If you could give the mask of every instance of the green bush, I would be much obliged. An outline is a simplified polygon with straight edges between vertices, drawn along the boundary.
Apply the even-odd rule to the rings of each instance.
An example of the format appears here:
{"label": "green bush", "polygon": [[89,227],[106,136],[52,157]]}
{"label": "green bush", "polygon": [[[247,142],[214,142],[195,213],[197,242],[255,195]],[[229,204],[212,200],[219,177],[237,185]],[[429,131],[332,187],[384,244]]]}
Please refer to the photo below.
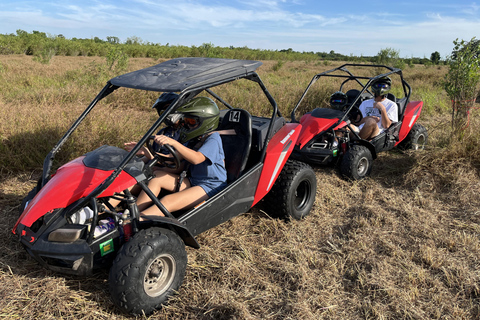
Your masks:
{"label": "green bush", "polygon": [[473,37],[469,42],[456,39],[454,42],[454,49],[452,55],[448,61],[449,66],[449,70],[445,77],[444,87],[448,95],[452,101],[452,125],[456,131],[464,129],[469,117],[471,108],[475,105],[475,101],[478,93],[480,80],[480,42]]}

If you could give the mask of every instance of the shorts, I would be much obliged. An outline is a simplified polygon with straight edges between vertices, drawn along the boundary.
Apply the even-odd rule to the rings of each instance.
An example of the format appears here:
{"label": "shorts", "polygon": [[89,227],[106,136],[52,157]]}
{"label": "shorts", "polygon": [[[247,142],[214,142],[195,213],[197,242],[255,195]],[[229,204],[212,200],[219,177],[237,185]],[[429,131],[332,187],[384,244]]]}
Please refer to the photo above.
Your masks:
{"label": "shorts", "polygon": [[227,186],[227,182],[213,181],[193,181],[190,177],[189,180],[191,184],[191,186],[200,186],[205,191],[209,198],[213,196]]}

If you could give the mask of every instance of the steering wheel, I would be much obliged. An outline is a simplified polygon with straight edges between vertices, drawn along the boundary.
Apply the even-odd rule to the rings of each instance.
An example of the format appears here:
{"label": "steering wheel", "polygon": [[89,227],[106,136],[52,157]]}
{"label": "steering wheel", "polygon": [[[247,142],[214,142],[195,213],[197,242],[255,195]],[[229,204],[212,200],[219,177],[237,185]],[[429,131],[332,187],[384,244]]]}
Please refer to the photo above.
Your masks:
{"label": "steering wheel", "polygon": [[167,155],[160,154],[154,150],[153,145],[154,136],[150,136],[146,143],[147,147],[154,157],[151,164],[148,164],[152,167],[158,163],[163,166],[170,169],[176,170],[180,168],[180,162],[181,164],[180,158],[178,154],[174,148],[170,145],[166,144],[162,146],[168,151]]}
{"label": "steering wheel", "polygon": [[363,116],[358,106],[356,105],[354,106],[353,106],[348,115],[352,123],[356,123],[363,119]]}

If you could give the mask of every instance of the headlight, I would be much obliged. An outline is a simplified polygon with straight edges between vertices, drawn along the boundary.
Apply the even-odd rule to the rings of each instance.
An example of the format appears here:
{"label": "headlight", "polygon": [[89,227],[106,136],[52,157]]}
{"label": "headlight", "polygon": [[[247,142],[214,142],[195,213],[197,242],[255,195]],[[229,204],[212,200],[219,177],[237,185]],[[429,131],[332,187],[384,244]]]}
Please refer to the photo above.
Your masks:
{"label": "headlight", "polygon": [[81,238],[88,226],[84,225],[65,225],[65,226],[55,230],[50,233],[48,237],[48,241],[57,242],[73,242]]}

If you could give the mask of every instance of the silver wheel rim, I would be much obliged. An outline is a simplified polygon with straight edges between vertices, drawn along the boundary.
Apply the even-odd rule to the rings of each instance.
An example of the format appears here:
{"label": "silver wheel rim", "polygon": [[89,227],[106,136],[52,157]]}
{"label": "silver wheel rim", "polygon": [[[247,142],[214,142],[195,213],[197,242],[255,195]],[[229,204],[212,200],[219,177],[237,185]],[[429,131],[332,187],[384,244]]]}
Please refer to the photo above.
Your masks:
{"label": "silver wheel rim", "polygon": [[175,277],[176,269],[176,265],[175,260],[172,255],[166,254],[161,254],[154,259],[148,266],[145,273],[144,280],[144,289],[146,294],[152,297],[158,296],[166,292],[172,283]]}
{"label": "silver wheel rim", "polygon": [[424,149],[425,141],[425,137],[422,133],[417,139],[416,143],[413,144],[413,149],[416,150],[420,150]]}
{"label": "silver wheel rim", "polygon": [[366,173],[368,169],[369,162],[367,158],[366,157],[362,157],[359,161],[357,169],[357,172],[358,176],[364,176]]}

